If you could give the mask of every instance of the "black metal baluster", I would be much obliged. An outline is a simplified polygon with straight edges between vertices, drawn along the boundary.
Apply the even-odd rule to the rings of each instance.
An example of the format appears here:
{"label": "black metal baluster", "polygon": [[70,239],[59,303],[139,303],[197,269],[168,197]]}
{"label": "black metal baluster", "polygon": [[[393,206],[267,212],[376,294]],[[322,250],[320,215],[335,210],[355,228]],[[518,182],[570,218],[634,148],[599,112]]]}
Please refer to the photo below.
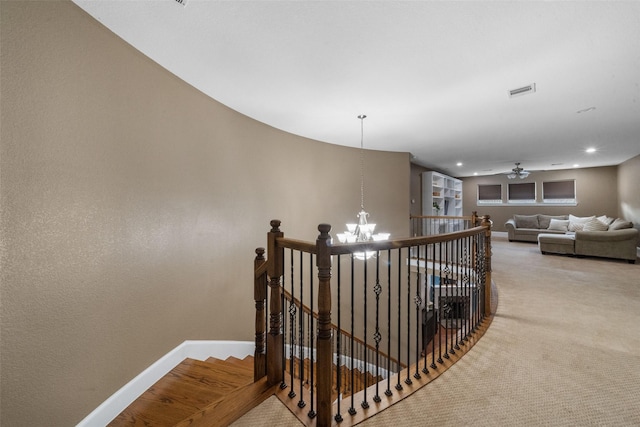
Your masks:
{"label": "black metal baluster", "polygon": [[[407,333],[406,337],[407,339],[407,376],[404,382],[408,385],[412,385],[412,381],[410,375],[410,367],[411,363],[410,359],[411,355],[410,345],[411,341],[411,332],[410,328],[411,314],[411,270],[409,265],[407,265],[407,277],[406,275],[407,293]],[[407,258],[410,258],[411,247],[408,247]]]}
{"label": "black metal baluster", "polygon": [[[443,243],[438,243],[438,251],[439,255],[438,260],[438,283],[437,298],[438,312],[437,321],[440,332],[443,319],[443,309],[442,296],[443,278],[442,274],[443,256]],[[439,333],[438,342],[439,355],[438,359],[438,363],[444,363],[443,359],[442,350],[442,333]],[[435,288],[435,276],[434,279],[434,300],[436,295]],[[445,330],[446,333],[446,327]]]}
{"label": "black metal baluster", "polygon": [[334,417],[335,421],[339,423],[343,421],[340,406],[342,398],[342,392],[341,388],[342,384],[341,371],[342,345],[341,310],[341,256],[337,254],[337,326],[336,349],[336,379],[337,402],[336,413]]}
{"label": "black metal baluster", "polygon": [[455,240],[455,251],[456,259],[454,260],[456,268],[455,287],[455,294],[453,308],[455,308],[456,321],[455,326],[456,333],[452,335],[452,341],[455,341],[453,348],[460,351],[459,340],[459,336],[461,336],[462,328],[461,323],[463,320],[461,310],[464,306],[464,303],[461,291],[462,291],[462,283],[461,278],[462,274],[461,270],[462,262],[462,255],[461,253],[462,247],[460,239]]}
{"label": "black metal baluster", "polygon": [[429,276],[428,271],[427,248],[427,244],[422,247],[424,251],[423,264],[423,275],[424,279],[421,285],[422,292],[421,293],[422,304],[424,304],[421,314],[422,314],[421,324],[418,325],[418,329],[422,334],[422,354],[424,355],[422,372],[425,374],[429,373],[427,366],[427,350],[429,339],[429,322],[427,321],[429,312],[427,292],[428,290],[428,278]]}
{"label": "black metal baluster", "polygon": [[387,325],[387,364],[386,362],[387,370],[387,388],[385,391],[385,396],[391,396],[392,392],[390,388],[391,374],[390,376],[391,362],[391,330],[392,326],[391,321],[391,249],[389,249],[387,253],[387,293],[388,297],[387,306],[387,316],[388,320]]}
{"label": "black metal baluster", "polygon": [[438,333],[440,328],[439,323],[438,314],[439,310],[436,310],[435,297],[435,289],[433,286],[435,278],[436,258],[436,253],[435,244],[432,244],[431,248],[432,256],[432,271],[431,282],[427,284],[427,291],[429,294],[428,300],[431,301],[432,306],[431,307],[433,312],[432,317],[433,321],[431,323],[433,327],[431,336],[432,348],[432,355],[430,367],[433,369],[437,369],[435,352],[436,344],[436,333],[439,339],[440,334]]}
{"label": "black metal baluster", "polygon": [[350,400],[351,405],[348,411],[350,415],[354,416],[357,412],[354,405],[354,399],[355,395],[354,388],[355,377],[354,360],[354,315],[354,308],[355,304],[354,291],[355,286],[354,279],[354,256],[355,255],[351,254],[351,320],[350,353],[351,359],[350,370],[350,389],[351,393]]}
{"label": "black metal baluster", "polygon": [[309,345],[310,353],[309,355],[310,359],[310,402],[311,406],[308,415],[311,419],[317,415],[314,409],[315,400],[314,397],[315,384],[314,379],[314,356],[315,340],[314,317],[313,315],[314,311],[313,295],[314,285],[313,253],[309,253],[310,300],[310,312],[309,319],[310,317],[309,335],[310,347]]}
{"label": "black metal baluster", "polygon": [[416,271],[416,293],[414,299],[416,317],[415,330],[416,328],[415,337],[415,369],[414,378],[417,379],[422,378],[419,371],[420,351],[420,342],[421,322],[420,318],[421,302],[420,289],[421,291],[420,281],[421,283],[420,262],[419,256],[420,252],[420,246],[417,246]]}
{"label": "black metal baluster", "polygon": [[299,308],[300,312],[299,331],[299,340],[297,352],[298,352],[300,383],[300,398],[297,405],[300,409],[306,406],[304,399],[303,385],[304,381],[304,320],[305,313],[304,315],[303,297],[304,293],[303,272],[304,268],[303,265],[303,253],[300,251],[300,275],[299,279],[300,287],[300,301]]}
{"label": "black metal baluster", "polygon": [[464,274],[465,298],[466,304],[465,315],[464,338],[462,342],[466,344],[469,339],[471,321],[472,307],[472,296],[471,289],[470,272],[471,237],[466,237],[464,241]]}
{"label": "black metal baluster", "polygon": [[375,394],[373,398],[374,402],[378,403],[382,401],[379,395],[379,391],[380,361],[380,351],[379,347],[381,339],[379,320],[379,312],[380,294],[382,290],[380,283],[379,267],[380,263],[380,254],[378,250],[376,254],[376,283],[374,287],[374,292],[376,296],[376,307],[375,311],[376,315],[375,322],[375,332],[374,337],[376,348],[375,353],[376,351],[376,374],[375,379],[376,383]]}
{"label": "black metal baluster", "polygon": [[[402,277],[401,273],[402,259],[402,250],[400,247],[398,250],[398,315],[398,352],[397,359],[399,365],[401,360],[401,309],[401,289]],[[398,366],[397,384],[395,385],[396,390],[402,390],[403,388],[401,383],[400,372],[400,366]]]}
{"label": "black metal baluster", "polygon": [[363,264],[364,285],[363,288],[364,293],[363,297],[364,313],[363,319],[364,325],[363,331],[364,343],[364,366],[361,374],[363,377],[364,385],[363,396],[363,400],[361,403],[362,408],[366,409],[370,407],[367,400],[367,367],[368,361],[367,356],[368,352],[366,350],[368,345],[367,322],[367,315],[368,311],[367,302],[368,275],[367,260],[366,255]]}
{"label": "black metal baluster", "polygon": [[[295,283],[294,274],[295,270],[294,255],[293,249],[290,249],[290,265],[291,287],[291,298],[289,302],[289,310],[290,326],[289,324],[290,331],[289,354],[290,380],[291,388],[288,394],[289,398],[293,398],[297,395],[294,390],[294,381],[295,359],[294,351],[296,342],[295,335],[296,312],[297,310],[295,304]],[[284,350],[282,354],[285,354]]]}

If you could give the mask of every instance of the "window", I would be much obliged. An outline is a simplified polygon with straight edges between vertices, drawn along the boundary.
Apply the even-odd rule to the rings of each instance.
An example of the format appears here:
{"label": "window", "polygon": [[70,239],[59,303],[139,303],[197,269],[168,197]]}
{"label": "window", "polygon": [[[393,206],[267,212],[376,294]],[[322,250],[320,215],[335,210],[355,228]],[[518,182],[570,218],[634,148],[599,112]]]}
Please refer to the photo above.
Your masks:
{"label": "window", "polygon": [[576,203],[575,192],[575,180],[567,180],[563,181],[557,181],[543,182],[542,186],[543,198],[543,203],[554,203],[558,204],[571,203]]}
{"label": "window", "polygon": [[479,184],[478,187],[478,199],[477,197],[478,204],[502,204],[502,184],[495,184],[487,185]]}
{"label": "window", "polygon": [[536,199],[536,194],[535,183],[509,183],[508,186],[508,203],[535,203]]}

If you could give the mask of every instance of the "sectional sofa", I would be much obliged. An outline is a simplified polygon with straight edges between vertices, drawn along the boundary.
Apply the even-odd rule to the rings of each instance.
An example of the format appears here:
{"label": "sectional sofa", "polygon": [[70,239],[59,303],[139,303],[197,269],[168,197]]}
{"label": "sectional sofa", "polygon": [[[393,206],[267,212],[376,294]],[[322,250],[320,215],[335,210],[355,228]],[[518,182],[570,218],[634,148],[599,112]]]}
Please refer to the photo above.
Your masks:
{"label": "sectional sofa", "polygon": [[617,219],[604,216],[577,217],[572,215],[554,216],[538,214],[536,215],[515,215],[504,224],[508,234],[509,241],[517,241],[538,242],[539,248],[543,254],[551,253],[623,259],[631,263],[635,263],[637,256],[638,237],[639,233],[632,223],[619,218]]}

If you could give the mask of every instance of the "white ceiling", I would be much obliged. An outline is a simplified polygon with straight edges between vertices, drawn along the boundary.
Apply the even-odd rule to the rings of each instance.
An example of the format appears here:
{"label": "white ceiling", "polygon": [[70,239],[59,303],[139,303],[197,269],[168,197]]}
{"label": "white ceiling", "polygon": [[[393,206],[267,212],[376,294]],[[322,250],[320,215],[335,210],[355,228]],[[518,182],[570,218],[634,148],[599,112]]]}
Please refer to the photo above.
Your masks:
{"label": "white ceiling", "polygon": [[[480,1],[458,2],[436,1],[224,1],[187,0],[184,7],[175,0],[73,0],[78,5],[140,51],[182,79],[230,108],[284,131],[330,143],[360,147],[360,113],[368,116],[364,123],[365,148],[413,153],[414,162],[457,176],[483,175],[507,172],[519,161],[526,170],[545,170],[615,165],[640,154],[640,1]],[[509,90],[536,83],[536,92],[510,99]],[[583,152],[588,146],[598,149],[593,155]]]}

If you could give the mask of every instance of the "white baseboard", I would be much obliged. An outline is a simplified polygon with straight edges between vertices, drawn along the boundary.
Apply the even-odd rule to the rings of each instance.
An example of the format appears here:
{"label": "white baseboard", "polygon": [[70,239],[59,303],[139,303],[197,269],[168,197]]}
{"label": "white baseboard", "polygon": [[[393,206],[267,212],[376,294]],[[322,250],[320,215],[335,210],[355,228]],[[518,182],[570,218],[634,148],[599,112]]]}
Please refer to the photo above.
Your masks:
{"label": "white baseboard", "polygon": [[186,358],[202,360],[212,357],[223,359],[233,356],[241,359],[254,353],[255,343],[244,341],[185,341],[165,355],[142,372],[106,400],[79,423],[77,427],[90,427],[105,426],[110,422],[146,390]]}

